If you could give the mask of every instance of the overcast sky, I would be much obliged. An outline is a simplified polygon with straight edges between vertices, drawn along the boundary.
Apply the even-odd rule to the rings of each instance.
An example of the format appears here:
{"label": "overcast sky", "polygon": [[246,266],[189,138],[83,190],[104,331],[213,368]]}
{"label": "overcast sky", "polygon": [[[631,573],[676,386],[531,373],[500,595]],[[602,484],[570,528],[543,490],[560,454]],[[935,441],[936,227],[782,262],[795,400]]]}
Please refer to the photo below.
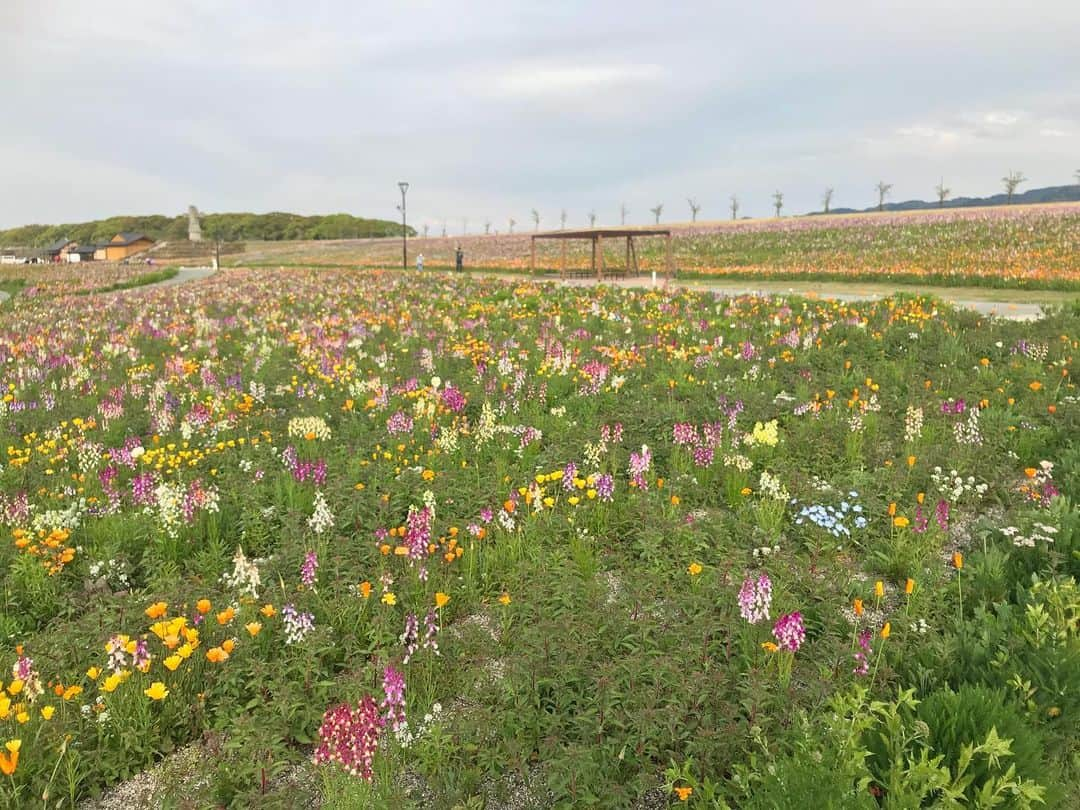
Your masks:
{"label": "overcast sky", "polygon": [[687,196],[700,200],[704,218],[726,218],[729,195],[738,194],[744,215],[768,214],[773,190],[784,191],[786,213],[817,209],[824,187],[835,186],[834,206],[870,206],[878,179],[895,184],[891,199],[930,198],[941,176],[957,196],[997,193],[1007,169],[1023,170],[1030,187],[1067,184],[1080,166],[1080,2],[1069,0],[890,3],[862,0],[760,3],[515,0],[484,2],[152,0],[0,0],[0,228],[33,222],[78,221],[124,213],[181,213],[191,203],[206,211],[338,212],[395,219],[399,180],[409,180],[409,223],[478,231],[486,218],[502,231],[511,215],[524,224],[534,206],[553,228],[563,207],[576,225],[594,208],[601,223],[617,223],[619,202],[626,201],[632,222],[650,221],[649,207],[664,203],[664,220],[688,220]]}

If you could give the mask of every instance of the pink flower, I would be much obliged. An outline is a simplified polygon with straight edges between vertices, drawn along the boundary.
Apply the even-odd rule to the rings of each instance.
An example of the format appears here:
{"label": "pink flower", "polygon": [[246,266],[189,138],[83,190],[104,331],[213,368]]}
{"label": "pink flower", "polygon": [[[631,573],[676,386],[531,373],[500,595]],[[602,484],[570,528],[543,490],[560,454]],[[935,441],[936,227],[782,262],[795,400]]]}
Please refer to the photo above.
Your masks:
{"label": "pink flower", "polygon": [[801,613],[797,611],[780,617],[775,623],[773,629],[773,634],[780,649],[797,652],[805,638],[805,629]]}

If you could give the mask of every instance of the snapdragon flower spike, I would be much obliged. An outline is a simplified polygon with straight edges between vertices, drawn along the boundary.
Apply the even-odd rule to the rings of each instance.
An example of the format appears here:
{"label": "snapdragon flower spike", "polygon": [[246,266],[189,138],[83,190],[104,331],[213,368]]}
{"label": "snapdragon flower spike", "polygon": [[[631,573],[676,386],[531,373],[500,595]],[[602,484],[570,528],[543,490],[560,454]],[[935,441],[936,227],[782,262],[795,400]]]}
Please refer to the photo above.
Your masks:
{"label": "snapdragon flower spike", "polygon": [[858,642],[860,649],[854,653],[854,657],[856,665],[852,673],[861,676],[865,676],[869,670],[869,659],[873,652],[870,644],[873,634],[871,630],[866,629],[858,636]]}
{"label": "snapdragon flower spike", "polygon": [[395,731],[405,724],[405,684],[404,677],[392,666],[387,666],[384,672],[383,680],[384,700],[378,705],[382,709],[385,724]]}
{"label": "snapdragon flower spike", "polygon": [[773,634],[779,649],[797,652],[805,639],[805,629],[801,613],[797,611],[782,616],[774,623]]}
{"label": "snapdragon flower spike", "polygon": [[314,753],[313,760],[316,765],[335,762],[351,775],[369,781],[373,780],[372,765],[374,756],[377,751],[379,738],[385,723],[373,698],[366,694],[356,708],[344,703],[327,710],[318,731],[320,742]]}
{"label": "snapdragon flower spike", "polygon": [[419,646],[419,642],[418,619],[415,613],[410,612],[406,617],[404,630],[399,639],[405,648],[405,653],[402,660],[402,664],[408,664],[410,660],[415,653]]}
{"label": "snapdragon flower spike", "polygon": [[301,568],[301,581],[304,586],[309,588],[315,585],[317,578],[316,572],[319,565],[317,555],[315,551],[308,551],[305,556],[304,562]]}
{"label": "snapdragon flower spike", "polygon": [[439,655],[439,649],[436,637],[440,629],[437,615],[434,609],[429,609],[425,619],[425,638],[423,644],[424,649],[431,649],[435,655]]}
{"label": "snapdragon flower spike", "polygon": [[314,629],[314,617],[312,613],[298,611],[292,603],[283,606],[281,613],[286,633],[286,645],[292,645],[302,642],[309,632]]}
{"label": "snapdragon flower spike", "polygon": [[613,501],[614,485],[614,479],[612,475],[608,474],[601,474],[596,479],[596,489],[598,498],[602,501],[609,502]]}
{"label": "snapdragon flower spike", "polygon": [[751,576],[745,579],[738,595],[741,616],[751,624],[770,619],[772,592],[771,580],[766,574],[762,574],[755,581]]}
{"label": "snapdragon flower spike", "polygon": [[432,515],[430,510],[426,507],[419,509],[412,507],[406,519],[406,525],[405,544],[408,549],[408,555],[411,560],[418,560],[427,556],[429,543],[431,542],[431,529]]}
{"label": "snapdragon flower spike", "polygon": [[562,479],[562,486],[564,490],[569,492],[573,491],[575,486],[574,481],[577,475],[577,468],[574,462],[570,461],[564,468]]}

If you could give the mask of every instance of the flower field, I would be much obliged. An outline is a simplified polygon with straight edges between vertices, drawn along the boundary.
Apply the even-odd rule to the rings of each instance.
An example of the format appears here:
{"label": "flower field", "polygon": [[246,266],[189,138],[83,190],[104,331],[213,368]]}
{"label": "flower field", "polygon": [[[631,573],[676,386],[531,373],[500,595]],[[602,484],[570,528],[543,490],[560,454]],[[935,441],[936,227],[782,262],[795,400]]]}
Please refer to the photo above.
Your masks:
{"label": "flower field", "polygon": [[[959,209],[896,213],[807,217],[672,225],[674,260],[682,276],[708,279],[873,281],[905,284],[1042,289],[1080,290],[1080,205],[1067,204]],[[453,268],[455,247],[461,243],[469,268],[528,271],[530,236],[526,233],[410,240],[410,250],[424,252],[427,266]],[[262,244],[245,257],[249,263],[396,266],[400,261],[400,240],[386,239],[366,242]],[[664,240],[642,238],[637,245],[641,269],[664,270]],[[537,267],[559,269],[563,246],[560,242],[537,241]],[[568,267],[589,267],[588,242],[567,242]],[[612,238],[606,249],[606,267],[624,266],[624,243]]]}
{"label": "flower field", "polygon": [[[2,605],[0,625],[0,802],[9,807],[77,807],[154,766],[166,768],[148,807],[824,807],[1073,807],[1080,777],[1080,514],[1079,305],[1030,324],[987,319],[915,296],[860,303],[551,285],[326,268],[230,271],[196,283],[108,296],[31,297],[0,311]],[[196,749],[189,770],[164,767]]]}

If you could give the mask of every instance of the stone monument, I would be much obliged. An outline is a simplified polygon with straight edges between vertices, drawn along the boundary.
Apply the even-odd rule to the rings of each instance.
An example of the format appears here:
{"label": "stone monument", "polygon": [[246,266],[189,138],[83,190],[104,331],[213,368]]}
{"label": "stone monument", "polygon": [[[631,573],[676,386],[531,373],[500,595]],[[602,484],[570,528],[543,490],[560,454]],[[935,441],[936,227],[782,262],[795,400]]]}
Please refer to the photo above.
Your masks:
{"label": "stone monument", "polygon": [[188,237],[190,242],[201,242],[202,238],[201,229],[199,221],[199,213],[196,207],[193,205],[188,208]]}

